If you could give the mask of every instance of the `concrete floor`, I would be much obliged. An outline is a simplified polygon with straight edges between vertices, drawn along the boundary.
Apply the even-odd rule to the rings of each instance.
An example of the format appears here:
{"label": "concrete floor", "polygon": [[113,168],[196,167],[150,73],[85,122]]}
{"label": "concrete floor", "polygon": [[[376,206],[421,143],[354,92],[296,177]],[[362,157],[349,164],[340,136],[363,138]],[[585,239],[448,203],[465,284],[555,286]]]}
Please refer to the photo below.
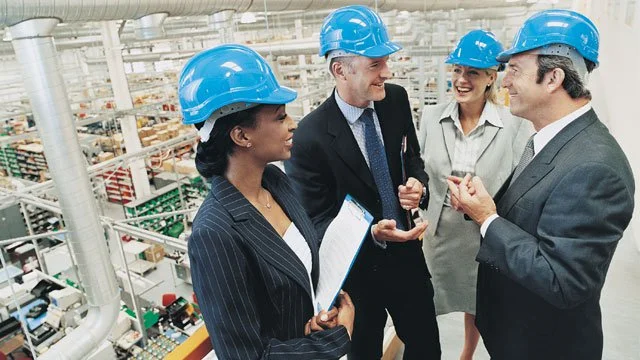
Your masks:
{"label": "concrete floor", "polygon": [[[627,231],[619,244],[610,267],[602,294],[601,303],[603,318],[604,343],[603,360],[640,360],[640,253],[632,236],[631,231]],[[455,313],[438,317],[441,338],[442,354],[442,360],[458,360],[463,342],[463,313]],[[486,360],[490,359],[481,341],[473,359],[478,360]],[[397,360],[402,359],[402,355],[398,353]]]}

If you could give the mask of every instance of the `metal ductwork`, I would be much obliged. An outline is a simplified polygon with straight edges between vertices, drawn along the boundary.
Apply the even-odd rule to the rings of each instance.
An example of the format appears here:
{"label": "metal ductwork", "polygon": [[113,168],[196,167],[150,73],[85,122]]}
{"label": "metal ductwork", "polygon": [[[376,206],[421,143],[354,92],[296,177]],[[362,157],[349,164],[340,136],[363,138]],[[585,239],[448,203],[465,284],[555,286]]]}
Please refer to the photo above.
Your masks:
{"label": "metal ductwork", "polygon": [[137,26],[135,32],[135,34],[138,39],[149,40],[164,37],[165,33],[164,29],[162,25],[164,21],[168,15],[165,11],[161,13],[157,13],[146,15],[136,20]]}
{"label": "metal ductwork", "polygon": [[70,236],[69,243],[77,261],[80,279],[85,291],[89,309],[83,323],[51,348],[39,359],[81,359],[97,348],[106,337],[117,317],[120,300],[113,267],[109,258],[103,229],[98,216],[98,208],[90,184],[86,168],[86,163],[79,144],[64,82],[58,63],[58,59],[51,32],[60,20],[53,18],[23,21],[11,28],[16,59],[21,65],[25,88],[29,97],[39,133],[44,147],[51,175],[56,186],[60,204]]}
{"label": "metal ductwork", "polygon": [[[44,2],[40,1],[0,0],[0,26],[11,26],[23,21],[36,18],[57,18],[65,22],[74,21],[97,21],[131,19],[139,19],[150,14],[166,13],[170,16],[185,16],[210,15],[225,10],[264,12],[266,4],[261,1],[245,0],[198,0],[184,1],[132,0],[73,0]],[[513,2],[506,2],[502,0],[479,1],[475,0],[460,0],[456,1],[444,0],[370,0],[366,1],[350,0],[334,0],[330,1],[322,0],[266,0],[267,11],[306,10],[304,11],[320,10],[358,4],[369,6],[380,11],[398,10],[415,11],[450,10],[458,8],[472,8],[485,7],[498,8],[519,5],[531,6],[524,0],[517,0]]]}

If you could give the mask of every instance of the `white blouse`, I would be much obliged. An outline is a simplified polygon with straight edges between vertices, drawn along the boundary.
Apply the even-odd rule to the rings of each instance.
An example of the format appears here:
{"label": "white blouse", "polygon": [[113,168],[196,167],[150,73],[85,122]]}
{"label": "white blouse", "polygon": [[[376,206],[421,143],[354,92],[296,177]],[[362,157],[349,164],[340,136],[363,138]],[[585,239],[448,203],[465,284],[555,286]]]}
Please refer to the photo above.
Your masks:
{"label": "white blouse", "polygon": [[315,291],[311,277],[312,265],[312,256],[308,244],[299,230],[292,221],[283,236],[283,239],[287,245],[291,248],[304,265],[307,271],[312,297],[312,304],[314,304],[314,311],[316,311]]}

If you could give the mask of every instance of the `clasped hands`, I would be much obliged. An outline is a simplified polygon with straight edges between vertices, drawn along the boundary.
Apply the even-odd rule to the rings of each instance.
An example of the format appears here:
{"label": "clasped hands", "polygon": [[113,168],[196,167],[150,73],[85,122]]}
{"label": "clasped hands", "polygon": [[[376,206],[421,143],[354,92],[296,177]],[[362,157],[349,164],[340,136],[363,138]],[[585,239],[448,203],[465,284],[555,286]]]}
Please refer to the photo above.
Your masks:
{"label": "clasped hands", "polygon": [[336,301],[336,306],[332,307],[329,311],[322,310],[316,315],[309,319],[305,326],[305,336],[317,331],[321,331],[341,325],[345,327],[350,337],[352,336],[353,330],[353,326],[355,315],[355,308],[349,295],[345,292],[341,290]]}
{"label": "clasped hands", "polygon": [[490,216],[497,213],[495,204],[492,197],[488,192],[484,186],[481,179],[477,176],[472,177],[468,174],[463,178],[452,176],[447,177],[447,182],[451,196],[451,207],[458,211],[465,213],[474,221],[480,225]]}
{"label": "clasped hands", "polygon": [[[426,221],[419,223],[412,229],[407,231],[401,230],[396,228],[396,220],[382,219],[372,227],[372,232],[375,239],[379,241],[404,242],[417,239],[426,229],[428,225]],[[423,189],[424,185],[418,180],[409,176],[405,185],[398,186],[398,194],[400,205],[404,210],[410,210],[418,207],[423,194]]]}

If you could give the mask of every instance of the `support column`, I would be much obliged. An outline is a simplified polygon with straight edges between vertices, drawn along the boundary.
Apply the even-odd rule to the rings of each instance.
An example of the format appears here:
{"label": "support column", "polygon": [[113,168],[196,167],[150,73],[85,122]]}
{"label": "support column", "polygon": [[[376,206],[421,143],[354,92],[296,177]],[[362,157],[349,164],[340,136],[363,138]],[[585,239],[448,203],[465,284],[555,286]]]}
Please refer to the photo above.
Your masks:
{"label": "support column", "polygon": [[[126,77],[122,55],[122,46],[119,38],[117,25],[116,21],[105,21],[101,23],[101,30],[107,63],[117,110],[121,111],[133,109],[133,104]],[[129,167],[131,171],[133,185],[137,199],[151,194],[151,191],[144,161],[145,160],[139,159],[129,163]],[[135,116],[130,115],[126,115],[120,118],[120,122],[125,146],[128,152],[133,152],[143,149],[138,135]]]}
{"label": "support column", "polygon": [[[302,115],[304,116],[311,112],[310,105],[310,101],[308,97],[309,89],[308,76],[308,71],[306,68],[306,55],[300,54],[302,55],[298,55],[298,64],[301,69],[299,74],[301,83],[300,93],[302,98]],[[301,19],[295,19],[295,39],[303,39],[303,28]]]}

